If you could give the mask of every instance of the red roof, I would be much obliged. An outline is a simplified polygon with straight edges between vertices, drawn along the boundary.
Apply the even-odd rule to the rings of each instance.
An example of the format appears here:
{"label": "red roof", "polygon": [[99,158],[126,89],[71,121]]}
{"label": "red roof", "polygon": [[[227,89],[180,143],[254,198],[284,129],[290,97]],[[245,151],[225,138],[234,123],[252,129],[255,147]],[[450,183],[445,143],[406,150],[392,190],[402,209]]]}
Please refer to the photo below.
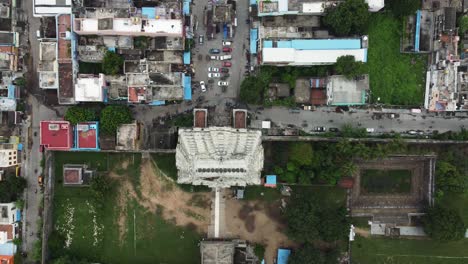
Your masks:
{"label": "red roof", "polygon": [[0,263],[3,264],[14,264],[14,256],[12,256],[0,255]]}
{"label": "red roof", "polygon": [[47,148],[53,150],[68,150],[73,147],[73,129],[69,121],[41,121],[40,126],[40,144],[43,145]]}
{"label": "red roof", "polygon": [[12,240],[13,238],[13,225],[11,224],[0,224],[0,232],[6,232],[7,234],[7,240]]}
{"label": "red roof", "polygon": [[79,184],[80,182],[80,173],[79,169],[75,168],[65,168],[64,173],[64,183],[67,184]]}
{"label": "red roof", "polygon": [[354,179],[350,177],[344,177],[339,180],[338,184],[340,187],[345,189],[349,189],[353,188],[354,183]]}
{"label": "red roof", "polygon": [[78,135],[76,144],[77,148],[82,149],[96,149],[97,147],[97,122],[87,122],[85,123],[79,123],[77,126],[77,131]]}
{"label": "red roof", "polygon": [[205,128],[206,126],[205,120],[206,116],[205,117],[206,113],[207,112],[198,110],[195,113],[195,127],[200,128]]}
{"label": "red roof", "polygon": [[246,128],[246,117],[245,112],[241,111],[236,111],[235,114],[234,127],[237,128]]}

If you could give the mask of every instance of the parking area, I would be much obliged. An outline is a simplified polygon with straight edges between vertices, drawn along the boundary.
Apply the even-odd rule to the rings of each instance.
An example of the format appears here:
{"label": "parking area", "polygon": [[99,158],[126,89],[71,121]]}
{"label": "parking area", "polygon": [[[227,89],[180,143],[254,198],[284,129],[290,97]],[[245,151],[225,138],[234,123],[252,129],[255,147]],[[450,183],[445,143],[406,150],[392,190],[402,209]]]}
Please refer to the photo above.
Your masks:
{"label": "parking area", "polygon": [[[195,44],[192,50],[192,55],[195,71],[194,81],[198,83],[203,80],[206,84],[207,91],[202,94],[206,101],[219,101],[225,98],[235,98],[239,96],[240,85],[245,73],[247,60],[246,53],[248,47],[249,25],[245,22],[248,18],[248,1],[237,1],[235,7],[236,10],[230,9],[237,19],[237,24],[232,20],[232,33],[227,34],[227,38],[224,40],[223,23],[216,23],[217,27],[212,32],[212,38],[207,36],[207,26],[204,21],[212,21],[204,17],[211,9],[212,1],[206,0],[195,1],[192,9],[198,25],[194,35]],[[219,69],[219,72],[213,71],[213,73],[219,73],[219,77],[215,74],[215,77],[208,77],[208,67]],[[226,55],[231,55],[231,59],[221,60],[209,58],[212,56],[223,56]],[[199,85],[194,85],[194,94],[202,93],[200,89]],[[210,54],[210,49],[216,49],[221,52],[218,54]],[[218,84],[220,81],[228,83],[224,89]],[[223,62],[230,62],[230,66],[223,67]],[[231,51],[225,50],[223,53],[223,47],[228,47],[232,49]],[[223,40],[231,43],[231,45],[223,45]],[[200,44],[200,36],[203,36],[203,44]],[[223,74],[222,68],[225,69]]]}

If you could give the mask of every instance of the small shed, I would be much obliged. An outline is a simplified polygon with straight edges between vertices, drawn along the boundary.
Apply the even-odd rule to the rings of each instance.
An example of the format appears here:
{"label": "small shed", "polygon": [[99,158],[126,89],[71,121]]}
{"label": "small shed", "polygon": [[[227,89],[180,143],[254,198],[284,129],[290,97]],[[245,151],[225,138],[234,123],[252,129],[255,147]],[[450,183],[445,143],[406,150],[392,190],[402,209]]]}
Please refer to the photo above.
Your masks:
{"label": "small shed", "polygon": [[264,185],[265,187],[276,188],[277,183],[276,176],[277,175],[267,175],[266,177],[266,181]]}
{"label": "small shed", "polygon": [[278,249],[277,258],[277,264],[287,264],[288,262],[289,257],[291,253],[291,250],[287,249],[280,249],[282,248]]}
{"label": "small shed", "polygon": [[245,193],[244,189],[237,189],[236,192],[236,199],[244,199],[244,191]]}

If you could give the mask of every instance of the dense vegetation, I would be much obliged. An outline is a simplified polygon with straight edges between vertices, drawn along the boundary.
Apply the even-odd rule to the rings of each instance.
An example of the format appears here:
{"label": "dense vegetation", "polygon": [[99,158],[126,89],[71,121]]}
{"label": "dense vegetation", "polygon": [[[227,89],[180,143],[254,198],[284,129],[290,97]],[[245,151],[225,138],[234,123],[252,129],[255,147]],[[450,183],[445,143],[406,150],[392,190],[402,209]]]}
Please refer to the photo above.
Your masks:
{"label": "dense vegetation", "polygon": [[69,108],[68,108],[65,114],[64,119],[70,122],[71,124],[76,125],[77,123],[97,120],[96,113],[93,109],[77,106],[73,106]]}
{"label": "dense vegetation", "polygon": [[335,65],[335,71],[337,74],[344,75],[346,78],[351,79],[355,78],[365,73],[366,73],[365,66],[364,62],[356,61],[354,56],[350,55],[345,55],[347,56],[342,56],[337,59],[337,61]]}
{"label": "dense vegetation", "polygon": [[0,182],[0,203],[8,203],[14,201],[16,201],[21,195],[23,191],[27,184],[25,178],[21,177],[17,177],[14,175],[8,175],[5,180],[1,181]]}
{"label": "dense vegetation", "polygon": [[457,211],[452,209],[446,208],[440,206],[436,206],[429,209],[426,216],[424,223],[424,229],[427,234],[432,238],[438,240],[446,241],[453,240],[459,240],[463,238],[466,230],[466,226],[463,220]]}
{"label": "dense vegetation", "polygon": [[325,16],[323,17],[323,21],[324,25],[329,27],[330,30],[339,36],[348,36],[354,34],[360,35],[364,34],[367,30],[369,18],[370,14],[368,10],[369,8],[368,4],[363,0],[348,0],[338,5],[329,5],[325,10]]}
{"label": "dense vegetation", "polygon": [[103,109],[100,115],[101,123],[101,130],[106,134],[111,135],[115,134],[118,127],[123,124],[129,123],[133,120],[131,112],[128,106],[118,105],[109,105]]}
{"label": "dense vegetation", "polygon": [[122,57],[114,52],[110,51],[107,51],[104,56],[102,63],[102,70],[104,74],[111,75],[116,75],[122,72],[123,65],[124,61]]}
{"label": "dense vegetation", "polygon": [[385,0],[385,5],[386,9],[390,10],[394,16],[399,17],[397,18],[402,18],[409,15],[412,15],[420,8],[421,2],[420,0]]}

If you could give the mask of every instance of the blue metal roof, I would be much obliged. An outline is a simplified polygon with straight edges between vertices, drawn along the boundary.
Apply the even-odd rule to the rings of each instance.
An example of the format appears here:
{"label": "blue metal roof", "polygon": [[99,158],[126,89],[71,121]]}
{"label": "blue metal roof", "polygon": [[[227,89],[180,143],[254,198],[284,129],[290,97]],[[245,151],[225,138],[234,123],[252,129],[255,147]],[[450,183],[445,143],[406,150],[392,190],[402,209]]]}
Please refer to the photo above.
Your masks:
{"label": "blue metal roof", "polygon": [[258,33],[258,29],[256,28],[254,28],[250,30],[250,53],[253,54],[257,54],[257,45]]}
{"label": "blue metal roof", "polygon": [[189,15],[190,13],[190,0],[184,0],[183,7],[183,14],[185,15]]}
{"label": "blue metal roof", "polygon": [[191,80],[191,76],[185,76],[185,73],[183,77],[184,95],[184,100],[192,100],[192,95]]}
{"label": "blue metal roof", "polygon": [[185,65],[189,65],[191,61],[191,56],[190,52],[184,52],[183,56],[183,60]]}
{"label": "blue metal roof", "polygon": [[15,99],[16,98],[16,94],[15,92],[16,88],[15,85],[9,84],[8,87],[8,95],[7,97],[11,99]]}
{"label": "blue metal roof", "polygon": [[19,143],[17,147],[18,150],[21,151],[23,150],[23,144],[21,143]]}
{"label": "blue metal roof", "polygon": [[17,247],[12,242],[8,242],[4,244],[0,244],[0,255],[11,256],[13,256],[16,252]]}
{"label": "blue metal roof", "polygon": [[277,264],[287,264],[289,256],[290,256],[291,252],[291,250],[287,249],[278,249],[278,251]]}
{"label": "blue metal roof", "polygon": [[145,16],[150,19],[155,19],[156,17],[156,8],[152,7],[142,7],[142,15]]}
{"label": "blue metal roof", "polygon": [[21,220],[21,210],[16,210],[16,222],[20,222]]}
{"label": "blue metal roof", "polygon": [[163,100],[155,100],[157,101],[153,101],[149,104],[153,106],[158,106],[165,105],[165,101]]}
{"label": "blue metal roof", "polygon": [[250,0],[250,5],[257,5],[257,0]]}
{"label": "blue metal roof", "polygon": [[[299,40],[285,40],[276,42],[276,48],[293,48],[299,50],[336,50],[357,49],[361,48],[361,39],[311,39],[303,40],[297,39]],[[273,41],[265,40],[263,43],[263,47],[268,48],[273,48]]]}
{"label": "blue metal roof", "polygon": [[416,15],[416,24],[415,41],[415,51],[417,52],[421,51],[419,50],[420,48],[420,29],[421,15],[421,11],[419,10],[417,10]]}
{"label": "blue metal roof", "polygon": [[108,51],[114,52],[115,54],[116,48],[114,47],[108,47]]}
{"label": "blue metal roof", "polygon": [[276,175],[267,175],[266,178],[266,184],[276,185],[277,181]]}

